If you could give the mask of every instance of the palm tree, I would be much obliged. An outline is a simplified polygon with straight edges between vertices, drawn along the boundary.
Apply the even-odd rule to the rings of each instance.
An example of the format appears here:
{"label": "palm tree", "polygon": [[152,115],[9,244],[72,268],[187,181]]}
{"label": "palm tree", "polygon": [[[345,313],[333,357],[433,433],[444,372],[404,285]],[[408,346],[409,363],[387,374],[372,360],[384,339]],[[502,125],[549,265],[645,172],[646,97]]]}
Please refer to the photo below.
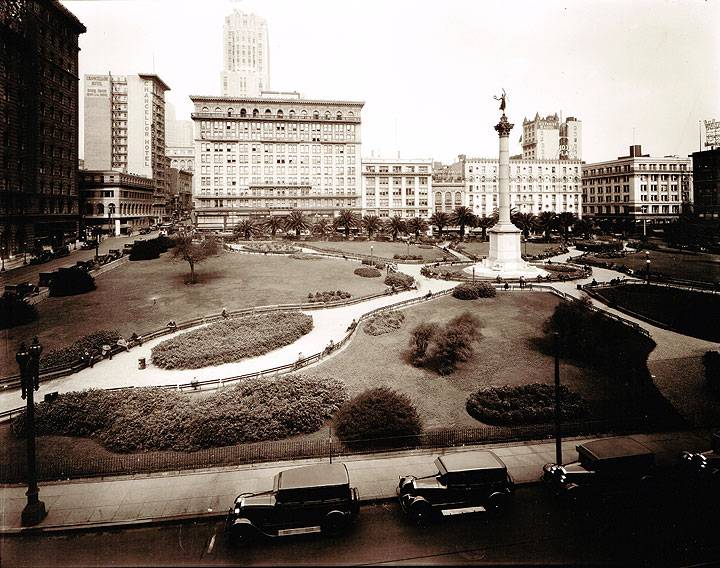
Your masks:
{"label": "palm tree", "polygon": [[406,223],[406,230],[410,233],[414,233],[416,242],[419,238],[419,233],[422,231],[427,231],[428,227],[428,223],[421,217],[413,217],[408,219]]}
{"label": "palm tree", "polygon": [[526,240],[529,238],[530,231],[535,227],[535,215],[531,213],[522,213],[518,212],[511,217],[512,223],[517,227],[522,230],[523,235]]}
{"label": "palm tree", "polygon": [[312,226],[312,233],[318,235],[324,239],[332,230],[332,225],[330,221],[325,217],[319,217]]}
{"label": "palm tree", "polygon": [[543,231],[544,237],[545,240],[549,240],[551,231],[556,228],[556,220],[557,216],[554,211],[543,211],[538,215],[536,219],[537,227]]}
{"label": "palm tree", "polygon": [[582,235],[584,239],[590,239],[593,228],[593,224],[591,220],[584,218],[576,219],[573,225],[573,233],[576,234]]}
{"label": "palm tree", "polygon": [[260,234],[260,227],[251,219],[244,219],[233,227],[233,232],[236,238],[240,238],[241,237],[246,240],[250,240],[254,236]]}
{"label": "palm tree", "polygon": [[489,217],[485,215],[480,216],[475,218],[475,226],[481,229],[481,238],[486,241],[487,235],[487,230],[493,226],[498,220],[493,216]]}
{"label": "palm tree", "polygon": [[361,221],[357,214],[349,210],[343,209],[340,210],[338,216],[332,221],[336,228],[340,227],[344,227],[345,239],[349,238],[351,229],[360,225]]}
{"label": "palm tree", "polygon": [[301,210],[293,210],[285,219],[285,229],[289,231],[290,230],[295,230],[295,236],[299,238],[300,231],[309,229],[310,225],[308,221]]}
{"label": "palm tree", "polygon": [[451,215],[451,223],[454,225],[458,225],[460,229],[460,239],[464,239],[465,227],[468,226],[473,226],[476,218],[471,209],[465,206],[458,206]]}
{"label": "palm tree", "polygon": [[362,220],[362,225],[368,234],[368,238],[372,239],[373,235],[381,230],[382,225],[382,221],[378,216],[374,215],[367,215]]}
{"label": "palm tree", "polygon": [[565,211],[560,213],[556,218],[557,227],[561,230],[564,239],[566,240],[568,235],[568,230],[574,223],[577,219],[574,213],[569,212]]}
{"label": "palm tree", "polygon": [[450,224],[450,215],[444,212],[435,212],[430,219],[430,224],[438,227],[439,237],[442,238],[442,230]]}
{"label": "palm tree", "polygon": [[405,220],[401,216],[395,215],[387,220],[386,227],[388,232],[392,233],[393,239],[396,239],[399,233],[405,232],[406,228]]}
{"label": "palm tree", "polygon": [[272,215],[262,223],[263,228],[270,231],[272,239],[275,239],[276,234],[277,230],[282,230],[285,226],[285,218],[277,215],[273,216]]}

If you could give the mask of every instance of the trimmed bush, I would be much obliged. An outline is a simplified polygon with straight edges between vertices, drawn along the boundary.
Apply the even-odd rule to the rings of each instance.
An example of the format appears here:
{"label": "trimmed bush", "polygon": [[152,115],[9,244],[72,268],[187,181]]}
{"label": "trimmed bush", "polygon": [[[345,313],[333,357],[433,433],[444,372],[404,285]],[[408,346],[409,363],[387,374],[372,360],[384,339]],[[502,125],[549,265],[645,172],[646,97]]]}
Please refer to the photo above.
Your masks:
{"label": "trimmed bush", "polygon": [[360,267],[354,270],[354,274],[362,277],[373,278],[381,276],[381,272],[375,268],[369,267]]}
{"label": "trimmed bush", "polygon": [[86,271],[78,267],[74,267],[66,269],[61,269],[57,272],[53,274],[49,284],[49,295],[52,297],[58,297],[85,293],[94,290],[96,287],[94,278]]}
{"label": "trimmed bush", "polygon": [[129,259],[130,261],[149,260],[158,258],[162,251],[157,238],[145,240],[135,241]]}
{"label": "trimmed bush", "polygon": [[401,328],[404,322],[405,317],[404,314],[398,311],[387,311],[373,316],[364,324],[363,329],[365,333],[375,336],[381,335],[395,331]]}
{"label": "trimmed bush", "polygon": [[120,336],[118,330],[97,330],[81,338],[68,346],[52,350],[42,357],[40,363],[40,368],[48,368],[58,366],[69,366],[79,361],[86,350],[92,354],[100,352],[103,344],[115,345]]}
{"label": "trimmed bush", "polygon": [[468,311],[449,321],[444,328],[435,323],[423,323],[416,326],[411,335],[410,342],[410,358],[413,365],[431,369],[442,375],[450,374],[456,370],[457,363],[468,360],[473,354],[473,342],[479,337],[480,321]]}
{"label": "trimmed bush", "polygon": [[37,320],[38,316],[37,310],[35,306],[30,304],[25,298],[21,298],[14,294],[7,294],[0,297],[0,329],[6,329],[25,324]]}
{"label": "trimmed bush", "polygon": [[401,289],[407,289],[414,285],[414,278],[410,275],[400,272],[395,272],[388,275],[387,276],[384,281],[385,285]]}
{"label": "trimmed bush", "polygon": [[[234,387],[221,390],[202,398],[171,390],[149,387],[111,391],[97,390],[63,393],[53,402],[36,404],[36,430],[39,435],[91,436],[113,452],[130,452],[164,450],[191,451],[203,448],[218,447],[247,442],[285,438],[294,434],[314,432],[348,399],[343,382],[306,376],[285,375],[271,379],[249,379]],[[11,425],[17,436],[25,435],[25,417],[22,413]]]}
{"label": "trimmed bush", "polygon": [[421,255],[406,255],[394,254],[393,257],[394,260],[423,260],[423,256]]}
{"label": "trimmed bush", "polygon": [[379,270],[384,270],[385,268],[385,263],[373,258],[372,260],[368,259],[362,259],[361,263],[364,265],[372,266],[378,269]]}
{"label": "trimmed bush", "polygon": [[707,351],[703,356],[702,361],[704,366],[706,385],[716,394],[720,395],[720,352],[716,351]]}
{"label": "trimmed bush", "polygon": [[372,447],[374,448],[415,445],[416,436],[422,432],[422,423],[414,405],[408,396],[386,387],[380,387],[366,390],[342,406],[335,416],[336,432],[339,438],[347,445],[354,448]]}
{"label": "trimmed bush", "polygon": [[[555,404],[555,391],[553,385],[538,383],[532,383],[527,385],[513,386],[489,387],[483,388],[469,397],[466,404],[467,412],[474,418],[482,422],[495,425],[518,425],[550,422],[554,420]],[[566,420],[574,420],[584,417],[587,413],[586,403],[580,395],[571,391],[566,386],[560,385],[561,409],[561,419]]]}
{"label": "trimmed bush", "polygon": [[312,303],[323,303],[337,301],[351,298],[351,293],[339,290],[338,290],[336,291],[332,291],[316,292],[315,294],[309,293],[307,297],[307,302]]}
{"label": "trimmed bush", "polygon": [[481,298],[490,298],[496,296],[496,288],[487,282],[467,282],[459,285],[454,288],[452,293],[453,297],[464,300],[467,300]]}
{"label": "trimmed bush", "polygon": [[258,356],[292,343],[313,329],[312,317],[298,312],[278,312],[232,318],[211,324],[164,341],[152,348],[152,361],[154,365],[166,369],[193,369],[239,361],[245,358]]}

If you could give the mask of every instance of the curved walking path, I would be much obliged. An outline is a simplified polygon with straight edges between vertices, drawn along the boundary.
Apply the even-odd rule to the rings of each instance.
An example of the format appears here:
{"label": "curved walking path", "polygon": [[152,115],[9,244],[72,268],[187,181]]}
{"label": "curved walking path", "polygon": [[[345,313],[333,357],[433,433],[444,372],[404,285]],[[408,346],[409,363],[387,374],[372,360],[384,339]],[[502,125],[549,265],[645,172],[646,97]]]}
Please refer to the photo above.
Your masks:
{"label": "curved walking path", "polygon": [[[155,345],[186,330],[147,342],[126,353],[122,353],[71,376],[42,383],[35,399],[40,401],[45,394],[54,391],[63,392],[93,388],[106,388],[136,386],[151,386],[188,383],[195,379],[202,381],[259,372],[271,368],[293,363],[298,360],[300,353],[307,357],[323,350],[331,340],[336,343],[342,340],[353,319],[357,321],[364,314],[378,308],[391,306],[405,300],[426,295],[429,291],[434,293],[454,287],[458,282],[429,279],[420,274],[421,265],[399,264],[399,270],[415,277],[419,289],[372,299],[353,305],[302,312],[313,316],[313,330],[292,344],[258,357],[245,359],[239,362],[191,370],[163,370],[150,365],[150,351]],[[615,310],[590,297],[593,305],[603,310],[634,322],[647,330],[657,346],[649,356],[648,366],[658,389],[685,418],[698,425],[717,423],[720,418],[720,409],[716,403],[708,400],[703,385],[704,374],[701,358],[706,351],[719,348],[717,344],[659,328]],[[577,285],[591,282],[593,278],[598,282],[605,282],[618,277],[618,272],[607,269],[593,267],[592,277],[568,282],[554,282],[553,287],[575,298],[590,298],[585,292],[577,289]],[[22,402],[16,389],[0,393],[0,412],[19,407]],[[576,255],[579,251],[571,247],[570,252],[547,259],[553,262],[565,262],[569,256]],[[149,367],[139,371],[137,359],[145,357]]]}

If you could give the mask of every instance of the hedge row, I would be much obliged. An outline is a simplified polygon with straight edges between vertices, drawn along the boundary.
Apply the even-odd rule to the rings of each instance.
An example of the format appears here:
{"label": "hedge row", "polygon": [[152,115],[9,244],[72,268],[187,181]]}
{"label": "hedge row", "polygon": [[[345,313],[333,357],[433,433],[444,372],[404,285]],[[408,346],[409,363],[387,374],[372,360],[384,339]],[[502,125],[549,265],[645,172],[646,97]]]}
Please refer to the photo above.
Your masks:
{"label": "hedge row", "polygon": [[323,303],[337,301],[351,298],[351,293],[339,290],[338,290],[336,291],[329,291],[317,292],[313,295],[312,293],[308,293],[307,302],[312,303]]}
{"label": "hedge row", "polygon": [[73,295],[85,293],[94,290],[96,286],[94,278],[85,270],[79,267],[71,267],[73,268],[61,269],[54,273],[49,283],[49,295],[52,297],[57,297]]}
{"label": "hedge row", "polygon": [[239,361],[244,358],[258,356],[292,343],[313,329],[312,317],[298,312],[279,312],[243,316],[214,323],[177,336],[162,342],[152,349],[152,361],[154,365],[166,369],[193,369]]}
{"label": "hedge row", "polygon": [[[61,394],[55,401],[36,404],[36,430],[39,435],[56,435],[90,437],[97,440],[109,450],[117,452],[132,452],[165,450],[186,451],[258,441],[280,439],[296,434],[316,431],[347,399],[345,385],[338,380],[306,376],[287,375],[271,379],[250,379],[237,386],[221,390],[202,398],[171,390],[149,387],[118,391],[90,390]],[[13,423],[12,428],[17,436],[25,435],[25,418],[23,413]]]}
{"label": "hedge row", "polygon": [[487,282],[467,282],[459,285],[454,288],[452,293],[453,297],[464,300],[482,298],[490,298],[496,296],[496,288]]}
{"label": "hedge row", "polygon": [[107,344],[111,346],[115,345],[120,336],[118,330],[98,330],[82,337],[70,345],[49,351],[46,355],[41,358],[40,365],[41,368],[48,368],[58,366],[68,366],[78,362],[86,350],[91,354],[100,352],[103,344]]}

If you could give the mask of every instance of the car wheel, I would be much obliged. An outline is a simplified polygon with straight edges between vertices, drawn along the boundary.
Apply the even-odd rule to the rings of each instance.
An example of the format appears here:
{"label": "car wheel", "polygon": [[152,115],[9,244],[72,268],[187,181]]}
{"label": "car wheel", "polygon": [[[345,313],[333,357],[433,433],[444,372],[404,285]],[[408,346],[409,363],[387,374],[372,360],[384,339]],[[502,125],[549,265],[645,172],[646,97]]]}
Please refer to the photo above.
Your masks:
{"label": "car wheel", "polygon": [[416,497],[410,504],[409,509],[410,516],[416,524],[420,526],[424,525],[429,521],[432,511],[432,507],[428,501],[420,497]]}
{"label": "car wheel", "polygon": [[487,511],[495,513],[499,513],[505,509],[508,503],[508,497],[507,493],[495,492],[490,495],[488,499],[487,506]]}
{"label": "car wheel", "polygon": [[346,529],[349,523],[349,515],[339,510],[332,510],[326,514],[322,524],[322,532],[327,534],[334,535],[340,534],[342,532]]}
{"label": "car wheel", "polygon": [[233,546],[242,547],[250,545],[258,536],[257,530],[251,522],[247,519],[241,518],[234,521],[230,527],[230,541]]}

